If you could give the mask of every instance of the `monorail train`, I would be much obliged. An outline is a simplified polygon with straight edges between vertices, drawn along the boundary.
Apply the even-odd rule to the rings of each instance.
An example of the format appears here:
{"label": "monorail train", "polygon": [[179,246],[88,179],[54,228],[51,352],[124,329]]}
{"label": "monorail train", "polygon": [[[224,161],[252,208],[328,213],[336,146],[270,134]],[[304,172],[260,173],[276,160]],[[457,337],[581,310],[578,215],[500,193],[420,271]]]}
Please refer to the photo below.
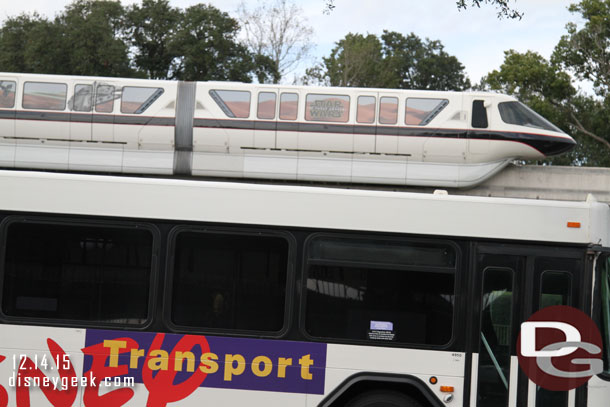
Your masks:
{"label": "monorail train", "polygon": [[222,82],[184,82],[135,79],[0,73],[0,167],[189,176],[206,176],[455,187],[467,187],[482,182],[513,160],[539,159],[567,151],[576,144],[571,137],[513,98],[505,95],[476,92],[453,92],[269,85]]}

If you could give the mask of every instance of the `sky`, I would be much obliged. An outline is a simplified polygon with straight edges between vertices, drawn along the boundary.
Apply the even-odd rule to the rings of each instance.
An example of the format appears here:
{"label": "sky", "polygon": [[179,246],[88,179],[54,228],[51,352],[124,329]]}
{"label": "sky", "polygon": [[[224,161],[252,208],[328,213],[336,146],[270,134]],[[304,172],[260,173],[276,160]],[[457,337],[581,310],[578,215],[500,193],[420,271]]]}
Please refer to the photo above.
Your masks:
{"label": "sky", "polygon": [[[513,49],[520,52],[535,51],[548,58],[562,35],[566,33],[565,26],[570,21],[579,23],[578,16],[569,13],[567,7],[576,0],[517,0],[512,4],[525,14],[521,20],[497,19],[495,7],[488,6],[458,11],[453,0],[335,0],[336,8],[329,14],[323,14],[325,1],[321,0],[292,0],[304,10],[302,14],[314,30],[312,41],[315,46],[309,61],[304,61],[295,73],[299,74],[324,56],[328,56],[334,45],[348,33],[381,34],[384,29],[405,34],[412,32],[420,37],[441,41],[448,53],[457,57],[464,66],[467,74],[473,83],[478,82],[482,76],[499,67],[503,62],[505,50]],[[0,20],[23,13],[37,12],[48,17],[53,17],[64,9],[70,0],[1,0]],[[206,2],[236,17],[235,11],[242,0],[210,0]],[[201,2],[194,0],[169,0],[173,6],[184,8]],[[246,7],[251,8],[257,5],[257,0],[245,0]],[[121,0],[126,6],[139,0]],[[285,79],[291,82],[294,73]]]}

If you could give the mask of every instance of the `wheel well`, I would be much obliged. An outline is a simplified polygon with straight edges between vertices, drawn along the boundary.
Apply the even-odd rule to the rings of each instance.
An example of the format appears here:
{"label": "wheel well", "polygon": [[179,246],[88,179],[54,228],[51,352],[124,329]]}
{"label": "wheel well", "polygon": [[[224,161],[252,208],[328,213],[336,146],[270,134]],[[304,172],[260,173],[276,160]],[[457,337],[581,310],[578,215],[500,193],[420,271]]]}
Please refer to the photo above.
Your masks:
{"label": "wheel well", "polygon": [[390,376],[386,377],[381,376],[377,377],[360,377],[350,377],[344,382],[319,404],[319,407],[342,407],[351,399],[363,393],[370,391],[386,390],[399,392],[408,396],[419,402],[422,406],[429,407],[434,407],[442,405],[429,389],[420,380],[415,378]]}

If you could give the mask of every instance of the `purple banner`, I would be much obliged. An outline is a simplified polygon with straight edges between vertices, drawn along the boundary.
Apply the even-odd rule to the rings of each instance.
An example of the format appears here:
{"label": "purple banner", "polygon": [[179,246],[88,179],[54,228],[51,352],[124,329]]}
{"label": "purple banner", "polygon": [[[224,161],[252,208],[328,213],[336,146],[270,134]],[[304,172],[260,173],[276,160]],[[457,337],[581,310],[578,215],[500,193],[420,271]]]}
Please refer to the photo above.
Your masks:
{"label": "purple banner", "polygon": [[96,376],[110,376],[133,377],[136,383],[144,383],[148,389],[161,386],[169,390],[190,387],[211,387],[311,394],[324,394],[326,355],[326,343],[316,343],[209,336],[97,330],[87,330],[83,373],[94,371]]}

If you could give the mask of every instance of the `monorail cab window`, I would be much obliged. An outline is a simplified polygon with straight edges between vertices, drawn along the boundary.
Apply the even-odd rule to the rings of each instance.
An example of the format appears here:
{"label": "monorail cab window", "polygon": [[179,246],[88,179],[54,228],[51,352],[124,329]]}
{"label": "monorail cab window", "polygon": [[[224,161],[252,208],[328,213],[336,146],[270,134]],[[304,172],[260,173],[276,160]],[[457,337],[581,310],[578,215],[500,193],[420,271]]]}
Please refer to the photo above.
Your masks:
{"label": "monorail cab window", "polygon": [[22,105],[24,109],[49,110],[63,111],[66,107],[66,101],[68,86],[63,83],[33,82],[26,82],[24,85],[24,91]]}
{"label": "monorail cab window", "polygon": [[0,109],[5,108],[13,108],[15,104],[16,82],[12,81],[0,81]]}
{"label": "monorail cab window", "polygon": [[227,117],[234,118],[248,118],[250,114],[250,101],[251,97],[250,92],[246,91],[228,90],[210,90],[209,93],[212,98],[217,104]]}
{"label": "monorail cab window", "polygon": [[497,105],[502,119],[505,123],[510,124],[534,128],[563,133],[563,131],[551,123],[543,117],[522,103],[516,101],[502,102]]}

